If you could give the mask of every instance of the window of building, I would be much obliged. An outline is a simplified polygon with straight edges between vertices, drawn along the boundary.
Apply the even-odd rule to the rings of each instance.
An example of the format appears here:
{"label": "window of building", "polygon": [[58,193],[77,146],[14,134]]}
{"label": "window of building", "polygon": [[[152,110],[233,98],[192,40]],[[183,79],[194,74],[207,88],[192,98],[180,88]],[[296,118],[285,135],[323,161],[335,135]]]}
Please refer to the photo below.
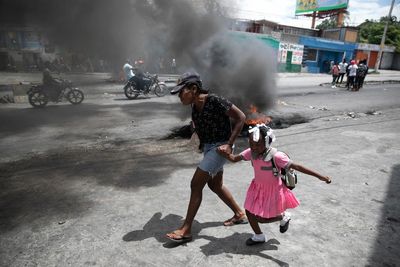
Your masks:
{"label": "window of building", "polygon": [[306,61],[317,61],[317,58],[318,50],[314,49],[309,49],[311,48],[304,47],[303,54],[303,62]]}
{"label": "window of building", "polygon": [[30,32],[24,32],[23,35],[24,40],[29,42],[38,41],[39,41],[38,35],[36,33]]}
{"label": "window of building", "polygon": [[7,33],[8,41],[8,48],[13,49],[19,49],[20,47],[20,45],[17,39],[17,33],[15,32],[9,32]]}

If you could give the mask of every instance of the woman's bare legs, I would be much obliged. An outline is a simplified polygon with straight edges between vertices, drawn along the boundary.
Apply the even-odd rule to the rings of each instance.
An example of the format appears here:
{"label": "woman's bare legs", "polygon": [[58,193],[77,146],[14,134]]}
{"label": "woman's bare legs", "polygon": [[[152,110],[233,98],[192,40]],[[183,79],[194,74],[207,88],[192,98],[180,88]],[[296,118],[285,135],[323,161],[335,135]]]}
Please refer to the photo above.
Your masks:
{"label": "woman's bare legs", "polygon": [[223,185],[223,171],[219,171],[212,179],[208,180],[208,185],[211,190],[216,194],[217,194],[220,199],[233,211],[236,218],[240,218],[244,215],[243,211],[234,199],[232,195],[228,189]]}
{"label": "woman's bare legs", "polygon": [[234,213],[236,218],[240,218],[245,214],[238,204],[237,204],[229,190],[223,185],[223,173],[222,171],[212,178],[208,173],[198,168],[197,168],[191,182],[191,195],[187,211],[186,217],[182,226],[177,230],[166,235],[172,238],[179,236],[190,236],[193,222],[202,201],[202,192],[205,185],[207,183],[211,190],[216,193],[219,197]]}
{"label": "woman's bare legs", "polygon": [[191,235],[191,230],[195,215],[196,215],[202,201],[202,191],[207,182],[211,179],[211,176],[206,172],[198,168],[197,168],[195,172],[191,181],[191,193],[190,200],[188,206],[186,217],[182,226],[177,230],[171,233],[167,234],[168,237],[173,238],[179,235],[182,236],[187,236]]}

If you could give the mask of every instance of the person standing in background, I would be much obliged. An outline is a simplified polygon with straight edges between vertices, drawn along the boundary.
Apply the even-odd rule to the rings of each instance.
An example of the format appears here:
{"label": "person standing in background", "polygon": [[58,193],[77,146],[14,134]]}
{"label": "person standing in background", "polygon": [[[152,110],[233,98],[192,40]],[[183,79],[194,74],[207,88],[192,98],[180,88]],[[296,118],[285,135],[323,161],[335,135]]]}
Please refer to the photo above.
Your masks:
{"label": "person standing in background", "polygon": [[357,91],[363,87],[363,84],[366,76],[368,72],[368,68],[366,64],[367,64],[367,60],[366,59],[361,61],[360,60],[360,64],[359,62],[356,78],[356,82],[355,89]]}
{"label": "person standing in background", "polygon": [[355,61],[356,60],[351,60],[349,68],[349,73],[348,77],[347,90],[350,90],[350,87],[352,88],[351,90],[354,91],[355,89],[355,81],[357,73],[358,66],[357,65]]}
{"label": "person standing in background", "polygon": [[177,65],[176,64],[176,60],[177,59],[173,58],[171,64],[171,70],[173,74],[175,74],[177,70],[176,69]]}
{"label": "person standing in background", "polygon": [[346,63],[346,59],[344,58],[342,62],[339,63],[339,75],[337,80],[337,84],[338,83],[342,84],[345,73],[346,75],[346,71],[348,64]]}
{"label": "person standing in background", "polygon": [[335,61],[334,64],[333,63],[331,71],[332,77],[332,88],[336,88],[336,83],[338,79],[339,75],[339,67],[337,63]]}

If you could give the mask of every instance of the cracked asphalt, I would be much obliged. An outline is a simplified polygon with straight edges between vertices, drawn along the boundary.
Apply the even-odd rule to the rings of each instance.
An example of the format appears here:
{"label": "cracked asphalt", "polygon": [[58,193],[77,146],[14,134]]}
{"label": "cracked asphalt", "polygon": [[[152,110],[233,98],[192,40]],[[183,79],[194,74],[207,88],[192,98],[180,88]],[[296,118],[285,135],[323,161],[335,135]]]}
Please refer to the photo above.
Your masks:
{"label": "cracked asphalt", "polygon": [[[118,91],[121,85],[98,83],[91,88],[85,101],[79,106],[64,104],[51,105],[44,109],[33,109],[26,103],[0,105],[0,189],[0,266],[9,266],[284,266],[400,266],[400,209],[399,205],[400,147],[398,135],[400,131],[399,85],[379,83],[366,85],[362,91],[355,93],[319,85],[318,81],[330,77],[318,75],[281,75],[278,85],[278,96],[274,109],[264,112],[281,124],[276,126],[277,148],[287,152],[293,160],[333,177],[330,186],[304,174],[299,174],[299,182],[294,192],[302,204],[292,211],[292,219],[288,232],[280,234],[278,222],[261,226],[268,239],[265,244],[247,248],[245,241],[251,234],[250,225],[222,226],[223,221],[232,216],[231,212],[208,188],[204,188],[203,201],[193,227],[194,241],[176,247],[163,236],[179,226],[186,212],[190,191],[190,180],[201,156],[187,138],[165,138],[175,129],[187,124],[189,111],[180,105],[176,96],[152,97],[129,101]],[[225,165],[225,184],[242,205],[252,177],[252,168],[247,162]],[[237,143],[238,152],[247,146],[246,137],[239,137]]]}

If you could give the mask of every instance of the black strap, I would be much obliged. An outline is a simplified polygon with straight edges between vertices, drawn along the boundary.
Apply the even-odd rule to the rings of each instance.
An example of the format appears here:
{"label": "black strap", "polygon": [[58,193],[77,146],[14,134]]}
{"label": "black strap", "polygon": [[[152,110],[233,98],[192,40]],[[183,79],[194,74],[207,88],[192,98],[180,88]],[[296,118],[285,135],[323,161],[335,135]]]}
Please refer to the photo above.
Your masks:
{"label": "black strap", "polygon": [[[274,161],[275,161],[274,157],[276,156],[274,154],[271,159],[272,166],[273,170],[274,176],[278,176],[279,175],[279,171]],[[281,169],[281,173],[282,175],[286,175],[286,171],[285,169]],[[281,151],[283,153],[289,157],[287,158],[290,158],[286,153]]]}
{"label": "black strap", "polygon": [[278,177],[279,173],[278,169],[275,164],[274,159],[274,154],[271,159],[272,169],[274,176]]}

